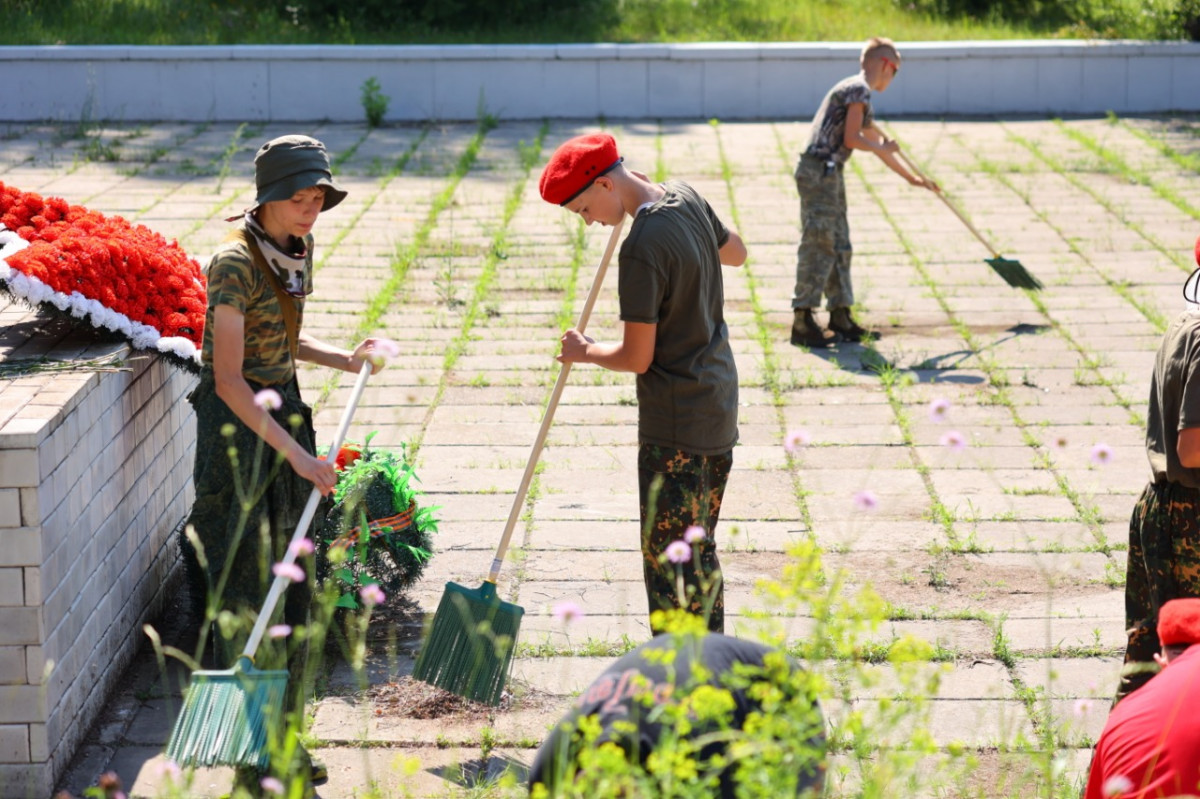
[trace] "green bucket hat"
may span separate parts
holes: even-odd
[[[267,202],[290,199],[297,191],[320,185],[325,191],[322,211],[327,211],[336,206],[347,196],[347,192],[333,181],[328,155],[322,142],[304,135],[286,135],[272,140],[262,145],[254,158],[257,194],[254,205],[246,211],[251,212]]]

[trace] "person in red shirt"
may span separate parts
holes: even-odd
[[[1200,713],[1194,712],[1200,697],[1200,645],[1200,604],[1200,598],[1172,599],[1161,606],[1158,617],[1157,632],[1163,650],[1153,658],[1163,669],[1143,686],[1119,701],[1110,714],[1094,752],[1084,799],[1149,799],[1161,797],[1200,796]]]

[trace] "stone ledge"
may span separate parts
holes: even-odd
[[[0,47],[0,59],[12,73],[11,90],[0,96],[0,121],[77,120],[83,110],[92,119],[192,121],[300,121],[296,114],[338,122],[362,120],[360,88],[372,76],[392,101],[385,122],[477,119],[480,107],[503,119],[691,118],[808,120],[832,82],[856,71],[861,42],[775,43],[340,46],[324,45]],[[1200,44],[1180,42],[1083,41],[900,42],[906,65],[903,78],[872,99],[878,115],[1046,114],[1148,113],[1200,109]],[[236,82],[239,92],[223,91]]]

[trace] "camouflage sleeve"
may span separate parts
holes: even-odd
[[[228,305],[244,315],[256,293],[258,272],[248,252],[236,245],[218,250],[213,256],[207,268],[207,289],[210,306]]]
[[[870,89],[864,82],[858,81],[854,81],[845,87],[842,97],[842,103],[847,106],[856,103],[861,103],[869,105],[871,97],[871,93]]]

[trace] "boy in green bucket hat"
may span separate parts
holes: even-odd
[[[206,597],[206,619],[232,621],[213,631],[217,658],[232,664],[266,596],[273,564],[281,560],[313,487],[328,495],[336,483],[333,463],[316,457],[311,408],[301,398],[296,373],[298,360],[355,373],[369,360],[378,372],[377,347],[387,349],[382,339],[368,338],[349,351],[301,332],[306,297],[313,291],[313,228],[319,214],[338,205],[348,195],[333,179],[324,144],[304,135],[287,135],[264,143],[255,156],[256,199],[242,215],[227,220],[240,222],[210,259],[206,269],[208,298],[199,384],[189,397],[196,413],[197,439],[194,473],[195,501],[181,541],[190,586],[194,597]],[[285,595],[284,620],[293,629],[307,624],[310,596],[311,562]],[[288,710],[303,710],[306,646],[291,646]],[[324,779],[324,766],[312,764],[302,749],[299,764],[314,781]],[[192,545],[191,534],[202,547],[203,568]]]

